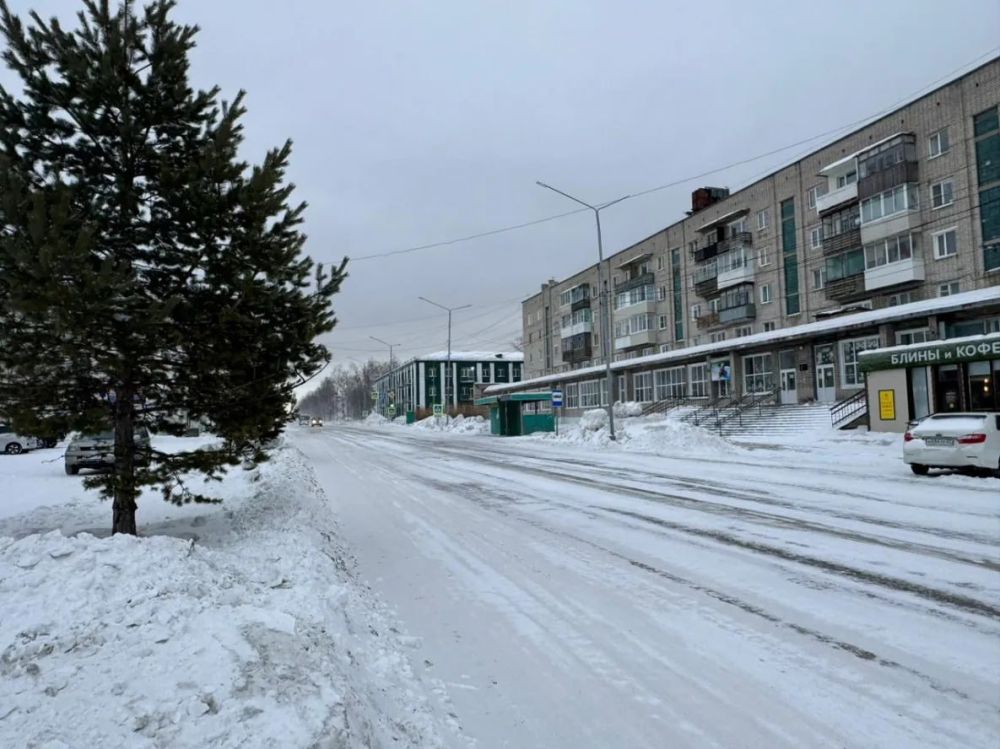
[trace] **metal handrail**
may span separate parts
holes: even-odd
[[[743,414],[756,408],[758,417],[763,416],[763,405],[768,404],[777,403],[780,396],[780,389],[776,387],[767,392],[747,395],[738,400],[733,412],[719,419],[716,425],[721,434],[723,425],[737,418],[740,426],[743,426]]]
[[[831,420],[831,425],[835,427],[847,421],[860,415],[862,411],[867,412],[867,399],[865,390],[860,391],[849,397],[835,404],[830,408]]]

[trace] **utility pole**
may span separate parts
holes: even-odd
[[[599,259],[598,268],[598,283],[603,287],[601,292],[602,320],[602,344],[601,349],[605,362],[606,388],[608,397],[609,437],[613,442],[616,438],[613,407],[615,391],[611,368],[611,348],[610,337],[612,329],[610,306],[610,273],[604,267],[602,236],[600,216],[600,211],[627,199],[631,195],[626,195],[609,202],[595,206],[585,202],[571,195],[540,181],[536,181],[537,185],[557,193],[575,202],[588,208],[594,212],[596,222],[598,255]]]
[[[448,314],[448,332],[447,355],[446,373],[442,387],[442,402],[446,403],[448,378],[452,376],[451,355],[452,312],[462,310],[473,306],[470,304],[450,308],[430,300],[420,295],[419,299],[441,309],[445,310]],[[454,377],[452,381],[453,387],[453,398],[455,396],[457,383]]]
[[[389,367],[390,371],[394,368],[393,349],[400,346],[402,344],[391,344],[383,340],[373,336],[368,336],[373,340],[382,344],[389,348]]]

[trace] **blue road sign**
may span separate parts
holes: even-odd
[[[552,406],[556,408],[562,407],[563,403],[563,394],[561,390],[553,390],[551,393],[551,398]]]

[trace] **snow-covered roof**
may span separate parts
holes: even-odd
[[[522,352],[494,352],[472,351],[452,351],[450,355],[451,361],[506,361],[523,362],[524,356]],[[415,357],[416,360],[423,361],[447,361],[449,357],[447,350],[435,352]]]
[[[902,305],[821,320],[801,325],[708,344],[683,348],[668,352],[614,362],[610,366],[616,370],[687,360],[716,353],[723,354],[775,342],[806,338],[849,329],[868,327],[874,324],[954,311],[970,306],[993,302],[1000,303],[1000,285],[943,297],[937,297]],[[546,385],[602,373],[605,368],[604,364],[523,380],[518,383],[493,385],[485,390],[486,395]]]
[[[1000,340],[1000,333],[991,333],[955,338],[929,340],[924,342],[886,347],[882,348],[865,350],[858,353],[859,358],[863,359],[888,354],[932,348],[945,344],[950,345],[957,345],[987,343],[992,343]]]
[[[841,167],[856,159],[858,155],[871,150],[904,134],[906,132],[900,131],[872,144],[867,145],[851,154],[840,159],[822,168],[819,173],[825,175],[831,172],[836,171]]]
[[[645,251],[631,257],[619,263],[617,267],[622,267],[628,265],[637,261],[651,256],[653,254],[649,251]]]

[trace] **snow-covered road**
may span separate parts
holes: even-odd
[[[425,680],[444,686],[463,730],[483,747],[995,747],[1000,728],[1000,484],[994,479],[912,477],[900,461],[848,450],[833,456],[797,449],[709,451],[676,458],[565,446],[551,441],[442,434],[398,427],[368,428],[337,425],[320,432],[294,431],[290,438],[311,459],[362,574],[396,612],[414,639],[413,667]]]

